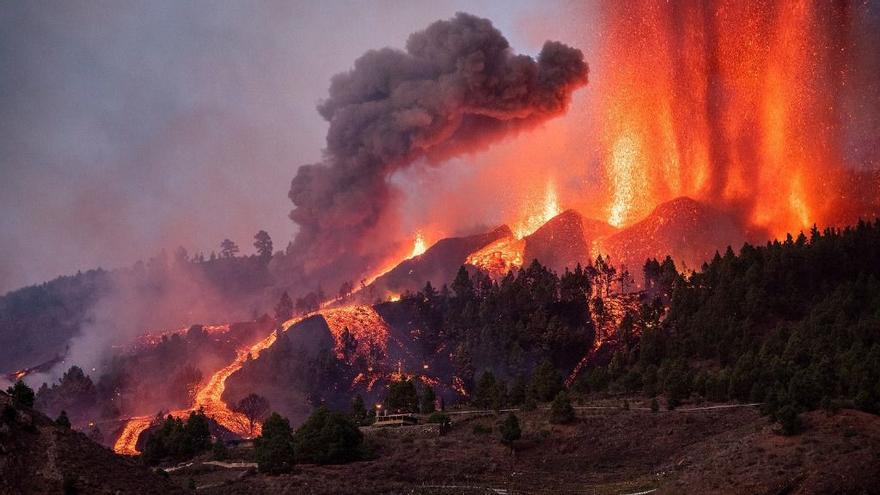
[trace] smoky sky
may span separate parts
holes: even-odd
[[[289,219],[289,182],[300,164],[321,160],[328,125],[315,110],[333,74],[346,70],[367,47],[401,46],[409,33],[465,8],[494,19],[497,25],[511,33],[519,11],[535,8],[527,2],[304,2],[173,2],[36,1],[7,3],[0,14],[0,292],[81,269],[124,266],[179,245],[208,254],[225,236],[234,239],[249,254],[253,235],[259,229],[270,231],[278,248],[283,248],[298,229]]]
[[[304,256],[306,270],[324,265],[337,266],[338,258],[358,254],[363,244],[381,251],[382,220],[393,203],[394,194],[389,181],[392,174],[423,158],[439,163],[456,155],[473,151],[523,129],[531,128],[563,113],[569,106],[573,92],[587,83],[588,67],[580,50],[556,41],[547,41],[536,58],[515,53],[502,33],[487,19],[459,12],[451,19],[438,21],[408,37],[405,50],[392,49],[370,50],[356,60],[352,70],[334,76],[327,97],[317,109],[329,123],[324,161],[301,167],[291,184],[290,197],[295,206],[290,217],[300,226],[293,252]]]

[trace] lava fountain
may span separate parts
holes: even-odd
[[[880,100],[870,60],[872,50],[868,3],[757,0],[753,1],[659,2],[649,0],[605,3],[594,85],[607,188],[604,211],[610,224],[624,227],[646,216],[657,204],[685,195],[737,212],[744,222],[777,235],[818,224],[827,225],[847,216],[840,211],[853,208],[845,199],[844,177],[854,166],[845,145],[859,114],[872,111]]]

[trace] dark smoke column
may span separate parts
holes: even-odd
[[[512,53],[508,42],[490,21],[459,12],[452,20],[435,22],[426,29],[409,36],[405,52],[388,48],[366,53],[355,61],[353,70],[333,77],[328,99],[318,106],[320,114],[330,122],[325,161],[300,167],[288,193],[295,206],[289,217],[301,227],[294,244],[294,255],[306,272],[335,262],[343,256],[368,256],[375,228],[395,195],[388,183],[389,175],[423,157],[436,163],[460,153],[472,151],[518,130],[526,129],[565,111],[573,91],[587,83],[588,68],[580,51],[557,42],[546,42],[537,59]]]

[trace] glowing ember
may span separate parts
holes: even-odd
[[[415,237],[412,251],[409,258],[413,258],[422,254],[427,250],[427,243],[422,233],[423,232],[417,232]]]
[[[479,268],[495,278],[503,277],[510,270],[521,267],[523,263],[523,256],[525,245],[525,241],[521,239],[516,239],[512,237],[506,237],[494,242],[467,257],[466,263]]]
[[[777,236],[813,225],[832,225],[850,206],[843,183],[848,162],[846,125],[853,117],[852,105],[870,105],[877,93],[859,79],[863,55],[876,48],[863,46],[852,33],[868,13],[866,5],[848,5],[831,2],[658,2],[651,0],[609,3],[602,25],[603,41],[595,63],[603,75],[594,81],[607,188],[605,207],[608,222],[620,228],[645,217],[655,206],[682,195],[736,212],[743,221]]]
[[[513,230],[517,238],[521,239],[529,235],[539,228],[545,223],[557,215],[561,212],[558,202],[555,186],[552,181],[548,181],[542,203],[532,205],[530,202],[529,207],[524,220],[520,221]]]
[[[344,351],[345,343],[342,337],[346,329],[357,342],[355,352],[347,357],[351,363],[357,357],[363,357],[369,365],[375,365],[371,361],[377,349],[383,355],[387,353],[387,345],[390,331],[388,326],[379,314],[370,306],[358,305],[326,310],[321,313],[328,325],[336,343],[336,356],[341,359],[345,356]]]

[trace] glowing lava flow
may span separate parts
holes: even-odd
[[[387,347],[390,331],[386,323],[373,307],[364,305],[356,305],[327,310],[321,312],[334,338],[336,344],[335,349],[338,358],[343,358],[345,342],[342,337],[346,328],[357,343],[355,351],[349,358],[351,363],[356,357],[362,357],[371,365],[370,360],[375,350],[380,350],[382,355],[387,354]]]
[[[493,242],[468,256],[465,263],[476,267],[496,278],[504,277],[511,269],[522,267],[524,259],[525,242],[524,238],[532,234],[547,222],[561,213],[554,184],[552,181],[548,181],[542,203],[530,203],[531,208],[523,220],[519,222],[514,230],[514,236],[508,236]]]
[[[197,391],[193,405],[190,409],[173,411],[167,414],[175,417],[186,418],[191,411],[202,409],[206,415],[228,430],[246,438],[259,435],[261,431],[261,424],[255,424],[253,432],[250,431],[247,418],[242,414],[231,410],[222,399],[222,395],[225,390],[226,379],[240,369],[249,356],[256,356],[263,350],[269,347],[275,342],[276,333],[272,332],[269,336],[250,346],[239,349],[233,362],[213,374],[206,384]],[[114,452],[125,455],[138,455],[137,444],[138,440],[143,432],[150,427],[155,417],[147,415],[129,418],[113,448]],[[284,331],[311,314],[289,320],[282,325]]]
[[[126,455],[137,455],[139,452],[136,447],[141,434],[150,427],[154,418],[153,416],[141,416],[130,418],[126,423],[122,432],[114,445],[113,449],[117,454]]]
[[[523,257],[525,245],[525,241],[521,239],[516,239],[512,237],[506,237],[496,241],[473,253],[467,257],[466,263],[479,268],[488,273],[495,278],[499,278],[505,276],[512,269],[521,267],[523,263]]]

